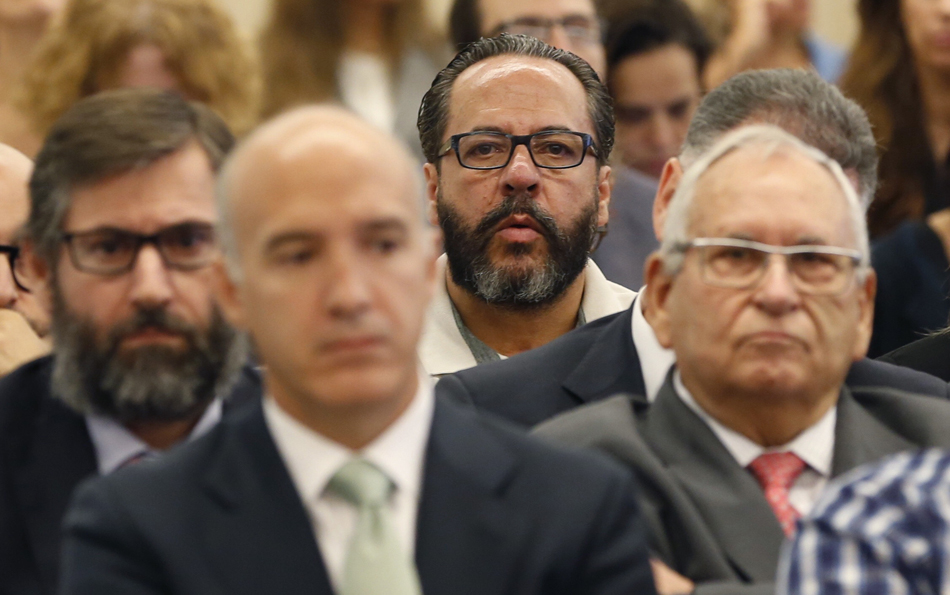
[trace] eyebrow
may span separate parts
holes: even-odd
[[[284,245],[299,242],[313,242],[322,240],[323,234],[319,232],[311,231],[294,230],[279,234],[268,240],[265,246],[265,250],[270,251],[277,249]],[[390,231],[405,232],[409,229],[405,221],[395,217],[378,219],[357,224],[358,233],[376,233]]]
[[[536,130],[530,134],[542,132],[577,132],[566,125],[551,125]],[[469,132],[495,132],[505,134],[510,134],[505,130],[497,126],[476,126]]]
[[[802,236],[792,245],[799,246],[811,246],[809,245],[824,246],[831,245],[825,240],[817,236]],[[732,233],[725,236],[729,238],[759,242],[760,240],[755,239],[752,235],[745,233]]]

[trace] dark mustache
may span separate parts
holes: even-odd
[[[544,210],[527,194],[517,194],[505,198],[503,202],[484,217],[475,229],[474,233],[475,237],[485,237],[503,220],[514,215],[529,215],[538,223],[542,230],[542,235],[549,239],[556,238],[560,236],[560,230],[554,218]]]
[[[183,335],[189,343],[194,344],[197,333],[195,327],[178,317],[169,313],[165,307],[156,307],[152,308],[139,308],[133,316],[114,327],[109,334],[109,348],[114,351],[123,338],[146,329],[154,329],[159,331]]]

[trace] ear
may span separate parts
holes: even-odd
[[[223,257],[217,260],[212,266],[212,281],[219,306],[227,320],[235,327],[246,330],[246,323],[244,313],[243,301],[241,297],[240,287],[233,281],[228,273]]]
[[[673,283],[674,277],[665,273],[664,264],[658,252],[654,252],[647,260],[644,273],[646,284],[644,291],[646,295],[644,314],[647,321],[653,329],[659,343],[666,348],[672,348],[672,334],[669,315],[669,298]]]
[[[437,205],[439,186],[439,173],[435,165],[431,163],[426,163],[423,167],[427,207],[427,216],[429,221],[433,226],[438,227],[439,223],[437,211]]]
[[[663,237],[663,231],[670,202],[678,186],[683,173],[682,167],[677,157],[673,157],[666,162],[663,169],[653,207],[653,222],[654,232],[657,239],[662,243]]]
[[[863,286],[858,289],[858,318],[854,349],[852,355],[852,360],[857,361],[865,357],[867,352],[873,328],[873,317],[877,283],[876,274],[872,269],[868,274]]]
[[[598,226],[601,227],[607,225],[609,218],[609,208],[614,182],[614,178],[610,166],[603,166],[600,168],[597,188],[598,190]]]

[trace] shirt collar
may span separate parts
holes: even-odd
[[[700,406],[682,383],[679,371],[675,371],[673,380],[675,391],[681,400],[705,422],[719,439],[741,467],[745,468],[761,454],[775,452],[792,452],[800,458],[812,469],[824,477],[830,477],[834,448],[837,407],[832,407],[824,416],[785,445],[775,447],[765,448],[749,439],[745,436],[723,425]]]
[[[103,476],[114,471],[131,458],[143,454],[158,454],[156,451],[112,417],[92,413],[85,416],[85,421],[97,457],[99,473]],[[216,397],[208,406],[186,440],[191,440],[205,434],[220,421],[222,413],[222,400]]]
[[[633,306],[632,327],[632,334],[640,364],[646,390],[646,396],[650,402],[654,401],[665,380],[668,372],[675,362],[675,353],[659,344],[654,331],[645,318],[643,311],[645,285],[640,290]]]
[[[373,441],[360,451],[354,451],[315,432],[288,414],[269,396],[264,401],[264,414],[267,425],[299,494],[305,502],[312,502],[321,496],[334,474],[348,461],[360,457],[376,465],[392,480],[397,491],[417,499],[421,493],[423,465],[435,404],[432,379],[420,370],[418,390],[409,406],[398,419]]]

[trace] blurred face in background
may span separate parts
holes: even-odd
[[[178,77],[168,68],[166,58],[160,47],[150,43],[142,43],[132,47],[111,81],[101,85],[101,90],[116,88],[153,88],[181,92],[181,86]]]
[[[555,47],[572,52],[588,62],[603,80],[606,73],[606,61],[600,22],[592,0],[480,0],[481,32],[483,36],[493,36],[505,32],[513,34],[525,34],[538,38]]]
[[[900,0],[902,18],[905,36],[917,64],[928,68],[945,69],[950,68],[950,0]]]
[[[59,12],[65,4],[67,0],[0,0],[0,23],[7,22],[12,22],[24,23],[33,21],[39,23],[44,23],[52,16]]]
[[[624,164],[654,178],[659,178],[666,161],[678,154],[693,114],[701,99],[701,83],[695,56],[686,48],[677,44],[669,44],[624,58],[610,71],[610,87],[613,98],[616,123],[617,146]]]

